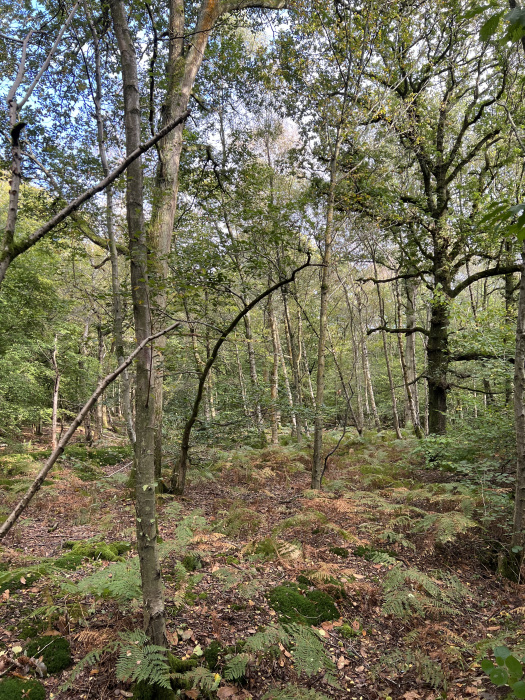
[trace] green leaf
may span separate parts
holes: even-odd
[[[525,27],[525,10],[519,7],[515,7],[509,12],[505,16],[505,18],[511,25],[516,26]]]
[[[501,667],[496,667],[488,674],[492,683],[498,686],[503,685],[507,685],[509,680],[509,676],[507,670]]]
[[[480,37],[482,41],[487,41],[497,32],[503,13],[504,12],[500,12],[493,15],[486,20],[482,26],[480,30]]]
[[[488,659],[483,659],[480,664],[483,671],[487,674],[488,674],[495,668],[496,668],[492,661]]]
[[[511,655],[510,651],[507,647],[503,646],[498,646],[493,649],[494,655],[498,664],[498,665],[502,666],[506,658]]]
[[[511,686],[513,692],[516,698],[519,700],[525,699],[525,682],[521,681],[519,681]]]
[[[513,676],[517,678],[521,678],[523,671],[521,664],[512,654],[505,659],[505,665]]]

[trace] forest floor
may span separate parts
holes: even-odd
[[[329,459],[322,492],[309,490],[309,444],[230,451],[202,450],[191,473],[185,497],[159,496],[159,528],[162,544],[169,641],[175,657],[209,660],[206,649],[219,649],[214,670],[223,676],[216,694],[201,695],[195,690],[182,691],[182,698],[210,697],[259,700],[273,688],[268,698],[322,697],[363,700],[502,697],[480,668],[480,662],[499,643],[522,652],[525,645],[525,587],[495,573],[495,541],[506,526],[510,502],[508,490],[460,480],[455,474],[426,468],[411,438],[400,442],[386,434],[345,437],[335,455]],[[132,593],[137,587],[137,558],[132,549],[123,562],[105,562],[103,551],[73,561],[69,568],[41,568],[64,558],[66,541],[109,543],[134,540],[134,506],[125,483],[131,462],[126,450],[113,442],[90,449],[74,444],[1,546],[0,550],[0,675],[13,672],[1,660],[16,657],[35,635],[68,638],[73,663],[116,639],[123,631],[140,629],[142,612]],[[252,655],[241,680],[224,680],[230,646],[286,619],[286,602],[277,605],[270,591],[291,581],[295,595],[319,590],[332,597],[338,613],[315,625],[333,672],[301,673],[295,648],[282,643]],[[48,698],[55,700],[131,698],[132,683],[118,680],[115,673],[117,652],[109,650],[80,672],[69,690],[59,690],[72,673],[72,667],[43,678]],[[34,451],[0,455],[0,515],[5,516],[36,472],[45,453]],[[293,686],[310,689],[309,694],[294,695]],[[330,675],[337,677],[337,687],[330,683]]]

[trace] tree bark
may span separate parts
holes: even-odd
[[[263,428],[263,419],[259,396],[259,387],[256,362],[251,323],[250,315],[246,314],[243,319],[244,323],[250,373],[250,378],[254,395],[255,422],[257,430],[262,434]]]
[[[293,397],[294,408],[299,409],[294,411],[296,430],[296,438],[299,443],[301,441],[303,429],[303,421],[301,413],[302,403],[302,392],[300,370],[298,357],[300,353],[297,349],[288,306],[287,291],[284,287],[282,292],[285,327],[285,333],[288,351],[291,360],[294,392]]]
[[[279,418],[278,395],[279,373],[279,350],[277,338],[276,322],[273,307],[273,300],[271,294],[268,299],[267,310],[272,343],[272,368],[270,378],[271,419],[271,442],[274,446],[279,444]]]
[[[53,369],[55,374],[54,379],[53,393],[52,410],[52,422],[51,445],[53,451],[57,448],[57,426],[58,406],[59,392],[61,377],[58,366],[57,357],[57,344],[58,338],[55,336],[53,352],[51,357]]]

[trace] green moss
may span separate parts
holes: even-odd
[[[1,593],[8,589],[11,593],[32,586],[45,573],[47,573],[47,565],[40,565],[35,567],[22,568],[0,574],[0,593]]]
[[[217,641],[213,641],[204,651],[204,658],[208,666],[209,670],[213,672],[217,669],[219,661],[220,656],[224,653],[224,649],[222,645]]]
[[[198,660],[195,658],[184,659],[184,660],[177,657],[172,654],[168,653],[168,661],[170,668],[173,673],[177,673],[181,674],[192,670],[198,666]]]
[[[176,700],[176,696],[173,690],[166,689],[156,685],[151,685],[141,680],[133,689],[133,700]]]
[[[354,630],[354,628],[349,625],[345,623],[340,627],[339,631],[342,637],[346,638],[350,638],[357,637],[360,635],[359,631]]]
[[[182,558],[181,563],[186,570],[186,571],[191,572],[202,568],[202,560],[199,554],[195,553],[189,553]]]
[[[230,565],[238,565],[240,562],[239,558],[235,556],[229,555],[228,555],[225,560],[226,563]]]
[[[17,678],[7,678],[0,681],[0,700],[45,700],[46,696],[46,690],[41,682],[34,680],[24,680]]]
[[[71,550],[71,554],[92,559],[97,559],[114,562],[125,560],[120,555],[130,550],[130,544],[123,542],[108,543],[102,542],[81,542],[69,541],[64,544],[64,547]]]
[[[332,547],[328,550],[332,553],[340,557],[344,558],[348,558],[350,552],[346,549],[341,547]]]
[[[31,625],[25,625],[20,628],[18,636],[22,640],[26,640],[37,636],[39,632],[38,627]]]
[[[54,565],[55,566],[61,569],[70,570],[76,570],[81,564],[84,558],[81,554],[75,554],[71,553],[63,556],[55,560]]]
[[[30,470],[34,463],[34,461],[29,454],[7,454],[0,457],[0,474],[6,477],[13,477],[25,473]]]
[[[303,594],[291,585],[280,585],[268,592],[267,597],[271,607],[278,613],[282,622],[296,622],[301,624],[316,625],[324,621],[336,619],[340,616],[332,598],[326,593],[320,590],[308,591]]]
[[[40,637],[30,642],[25,649],[25,655],[36,658],[43,656],[43,660],[49,674],[57,673],[69,667],[72,662],[70,646],[69,641],[62,637]]]

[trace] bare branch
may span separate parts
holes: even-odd
[[[522,272],[524,266],[517,264],[511,264],[513,265],[501,266],[496,266],[495,268],[491,268],[472,274],[460,283],[453,289],[449,290],[449,296],[453,298],[457,297],[461,292],[476,281],[490,277],[504,275],[517,272]]]

